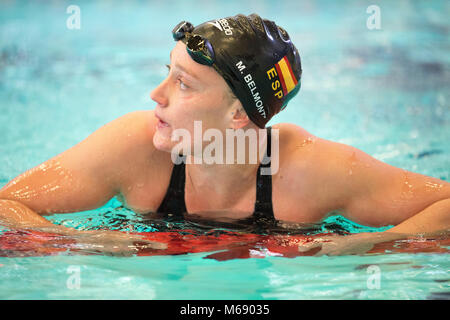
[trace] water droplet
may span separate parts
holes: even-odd
[[[306,145],[310,144],[314,142],[314,141],[315,140],[310,137],[306,138],[308,139],[304,139],[302,143],[300,143],[302,144],[297,146],[299,147],[304,147]]]

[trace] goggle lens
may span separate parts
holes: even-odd
[[[187,51],[194,61],[201,64],[210,66],[214,63],[215,57],[213,48],[210,42],[206,39],[199,35],[191,34],[194,28],[192,24],[188,22],[184,21],[180,23],[173,29],[172,34],[175,41],[182,40],[180,39],[186,38],[186,43]]]

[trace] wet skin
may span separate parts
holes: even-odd
[[[227,129],[257,129],[240,110],[239,100],[230,101],[226,93],[226,83],[212,68],[194,63],[180,41],[171,53],[170,71],[167,78],[150,94],[156,105],[154,110],[131,112],[101,127],[80,143],[17,177],[0,190],[0,198],[19,202],[39,215],[54,213],[83,211],[98,208],[116,195],[130,209],[139,213],[154,212],[161,203],[168,187],[173,166],[170,152],[176,142],[170,140],[175,129],[185,129],[193,134],[195,120],[201,120],[204,130],[214,128],[223,132]],[[271,127],[279,131],[279,171],[272,176],[273,192],[272,197],[275,219],[297,223],[319,222],[332,212],[341,214],[358,223],[371,226],[398,225],[439,201],[450,199],[450,184],[441,180],[388,165],[353,147],[319,138],[294,124],[280,123]],[[252,214],[256,197],[256,171],[259,164],[237,165],[202,164],[187,164],[185,195],[186,206],[189,214],[197,214],[212,219],[217,217],[244,218]],[[258,140],[258,148],[265,149],[265,141]]]

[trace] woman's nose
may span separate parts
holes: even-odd
[[[166,106],[168,104],[167,91],[167,79],[164,79],[150,94],[150,98],[157,103],[162,107]]]

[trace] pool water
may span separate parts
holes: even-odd
[[[77,1],[81,14],[81,29],[67,29],[67,8],[72,2],[54,2],[48,3],[17,1],[1,2],[0,10],[0,188],[21,173],[75,145],[101,126],[131,111],[154,109],[149,93],[165,76],[169,52],[174,44],[170,34],[171,28],[183,19],[196,24],[215,18],[255,12],[280,24],[287,30],[300,51],[304,71],[300,94],[267,125],[282,122],[293,122],[320,137],[354,146],[391,165],[450,181],[450,123],[449,89],[450,79],[448,1],[419,2],[409,1],[377,1],[381,15],[380,30],[372,30],[367,27],[369,1],[258,1],[246,3],[234,0],[225,2],[197,1],[195,7],[186,1],[164,2],[145,2]],[[0,299],[446,299],[450,291],[448,247],[440,251],[418,250],[406,253],[387,252],[357,256],[322,257],[304,256],[288,258],[262,250],[253,258],[221,260],[206,258],[215,252],[201,252],[173,255],[115,257],[98,254],[77,254],[69,250],[53,255],[20,255],[24,252],[0,252]],[[102,228],[114,230],[141,232],[167,231],[167,223],[152,224],[142,217],[121,207],[121,203],[115,197],[103,207],[93,211],[47,216],[55,223],[87,230]],[[370,232],[387,230],[389,226],[377,229],[358,225],[339,216],[330,218],[317,226],[317,232]]]

